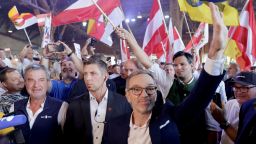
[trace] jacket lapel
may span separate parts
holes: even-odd
[[[108,94],[108,99],[107,103],[106,116],[105,121],[107,122],[111,119],[113,111],[114,100],[113,91],[112,93],[109,89]]]

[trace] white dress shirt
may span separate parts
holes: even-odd
[[[93,143],[96,144],[101,144],[104,128],[105,119],[106,115],[107,104],[108,98],[108,91],[107,89],[103,98],[100,103],[97,102],[95,97],[89,92],[90,100],[90,107],[91,119],[93,134]]]

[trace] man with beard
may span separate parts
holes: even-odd
[[[77,77],[78,74],[77,69],[80,73],[82,71],[82,67],[83,67],[82,61],[78,58],[66,44],[62,42],[57,42],[56,45],[58,45],[62,44],[64,47],[64,51],[58,53],[64,55],[65,58],[61,61],[61,80],[51,80],[51,81],[48,92],[49,92],[49,96],[51,96],[61,100],[66,101],[69,99],[69,94],[74,85],[77,81],[76,77]],[[46,67],[48,67],[48,58],[52,56],[53,54],[46,49],[48,48],[45,48],[43,52],[44,57],[43,60],[42,64]]]
[[[24,80],[20,73],[15,69],[7,67],[2,67],[0,70],[0,80],[2,87],[5,91],[5,93],[1,94],[0,97],[0,112],[7,113],[9,113],[11,106],[15,102],[19,100],[27,98],[21,94],[21,92],[24,87]]]

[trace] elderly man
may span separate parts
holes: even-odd
[[[36,64],[33,64],[26,67],[24,75],[25,81],[25,85],[29,95],[29,99],[25,99],[14,103],[14,112],[17,114],[23,114],[27,116],[28,121],[24,124],[17,127],[21,129],[25,139],[26,144],[52,144],[61,143],[61,127],[64,123],[64,110],[66,110],[67,105],[66,103],[51,97],[47,96],[47,90],[49,86],[50,82],[50,77],[48,72],[44,66]]]
[[[126,91],[126,96],[133,109],[133,114],[122,116],[114,120],[108,124],[108,127],[105,142],[113,144],[120,143],[124,144],[126,143],[130,144],[139,143],[147,144],[151,143],[155,144],[164,143],[186,143],[186,144],[195,142],[190,140],[192,136],[198,136],[199,134],[195,128],[194,133],[190,133],[191,123],[192,120],[198,118],[198,112],[204,112],[204,110],[210,101],[218,85],[223,77],[222,72],[223,52],[226,45],[227,35],[227,31],[217,7],[210,2],[210,6],[212,13],[214,31],[213,38],[206,63],[204,68],[197,83],[188,97],[179,105],[175,107],[167,102],[163,105],[154,105],[156,100],[156,83],[151,75],[145,72],[136,72],[130,75],[127,80]],[[126,39],[130,45],[130,47],[139,47],[136,42],[136,40],[132,38],[128,32],[123,29],[117,29],[117,34],[121,37]]]
[[[106,82],[108,78],[107,65],[104,61],[92,55],[84,64],[84,81],[87,88],[89,92],[88,92],[73,100],[70,104],[67,110],[66,120],[64,128],[64,135],[65,143],[69,143],[82,144],[86,143],[91,144],[101,144],[103,135],[106,129],[105,126],[110,120],[127,113],[130,113],[130,107],[127,101],[124,96],[120,95],[109,90],[106,85]]]

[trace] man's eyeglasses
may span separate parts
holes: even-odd
[[[250,90],[249,89],[256,87],[256,86],[244,87],[239,87],[233,86],[233,91],[235,92],[239,92],[246,93]]]
[[[155,94],[156,92],[157,87],[155,86],[150,86],[145,88],[137,87],[130,88],[127,90],[133,92],[131,93],[137,96],[140,96],[143,90],[145,90],[145,92],[149,95]]]

